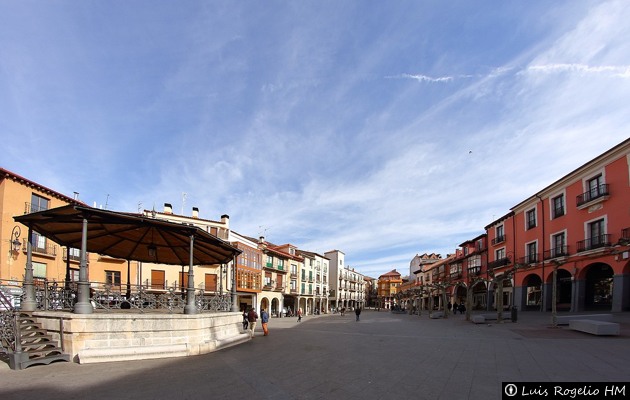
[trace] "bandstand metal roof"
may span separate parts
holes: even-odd
[[[83,229],[83,221],[87,220],[87,251],[122,259],[162,264],[183,265],[190,265],[190,256],[191,236],[194,236],[192,264],[200,265],[226,264],[243,251],[195,226],[188,224],[180,224],[152,218],[143,215],[117,212],[76,205],[68,205],[60,207],[15,217],[15,221],[30,227],[42,235],[62,245],[80,249],[82,245]]]

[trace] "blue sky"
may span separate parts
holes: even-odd
[[[117,211],[161,208],[170,202],[177,213],[198,207],[202,218],[218,220],[221,214],[229,214],[233,230],[280,244],[289,242],[309,251],[343,250],[348,264],[373,278],[394,268],[406,274],[411,258],[418,253],[450,253],[520,201],[627,138],[630,131],[630,1],[397,1],[184,1],[0,1],[0,133],[2,141],[2,167],[70,196],[76,191],[84,202]]]

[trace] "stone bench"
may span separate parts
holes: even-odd
[[[499,318],[497,318],[497,313],[491,313],[487,314],[480,314],[474,315],[471,317],[471,321],[476,324],[484,323],[487,321],[495,321]],[[509,312],[503,312],[502,315],[502,319],[505,320],[511,320],[511,313]]]
[[[589,315],[566,315],[556,316],[556,325],[569,325],[571,320],[586,320],[597,321],[612,322],[613,318],[612,314],[593,314]]]
[[[620,335],[620,325],[617,323],[603,321],[593,320],[581,319],[579,320],[570,320],[569,325],[570,329],[587,333],[595,335]]]
[[[430,314],[430,318],[433,319],[443,318],[444,314],[443,311],[435,311]]]

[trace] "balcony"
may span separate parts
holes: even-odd
[[[502,236],[497,236],[497,237],[492,239],[491,243],[494,245],[505,242],[506,238],[505,235],[500,235]]]
[[[468,268],[467,273],[468,271],[468,276],[479,276],[481,273],[481,269],[478,265],[477,267]]]
[[[532,253],[518,259],[518,263],[520,264],[529,265],[538,263],[540,261],[540,257],[538,253]]]
[[[56,252],[57,246],[53,244],[46,244],[42,246],[38,243],[34,243],[31,248],[33,253],[47,256],[56,257]],[[22,248],[24,253],[26,253],[28,248],[28,241],[25,237],[23,240],[23,246]]]
[[[585,207],[596,201],[602,201],[608,199],[610,195],[609,190],[609,184],[602,184],[597,187],[590,190],[577,196],[576,200],[577,206],[580,209]]]
[[[611,236],[610,234],[605,234],[603,235],[595,236],[588,239],[577,242],[577,252],[581,252],[606,247],[608,247],[612,245],[610,240]]]
[[[547,250],[544,253],[544,260],[547,260],[555,258],[563,257],[567,257],[569,254],[568,246],[562,246]]]
[[[510,263],[510,259],[506,257],[504,257],[502,258],[488,263],[488,269],[493,269],[498,268],[509,265]]]

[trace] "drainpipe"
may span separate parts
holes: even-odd
[[[545,299],[546,293],[544,289],[545,285],[544,279],[545,275],[545,262],[544,258],[545,246],[545,218],[544,201],[538,194],[534,195],[540,200],[541,204],[542,236],[542,241],[541,239],[542,244],[541,249],[542,261],[541,259],[542,273],[543,281],[541,287],[541,311],[545,311],[544,307],[545,303]]]

